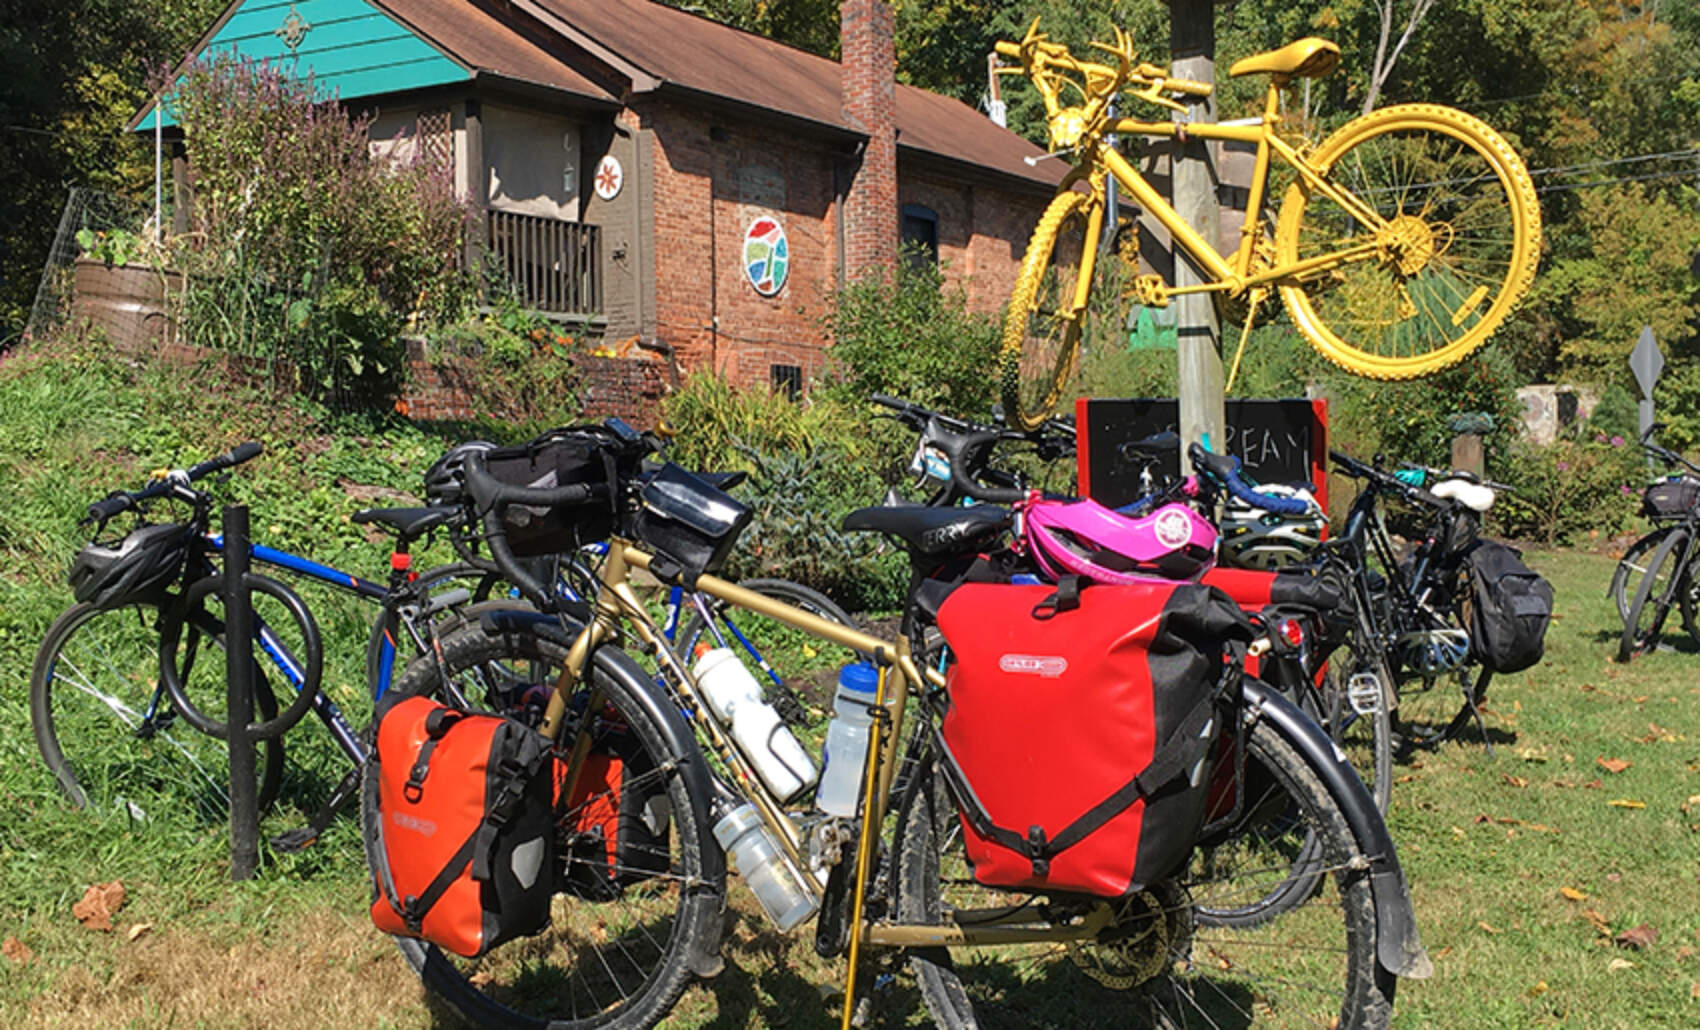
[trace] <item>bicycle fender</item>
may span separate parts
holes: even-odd
[[[1407,883],[1397,857],[1395,846],[1367,788],[1330,737],[1295,705],[1268,685],[1248,677],[1242,682],[1242,699],[1257,717],[1268,721],[1302,756],[1340,808],[1360,849],[1371,860],[1370,881],[1376,913],[1378,962],[1391,973],[1408,979],[1426,979],[1434,973],[1432,963],[1421,943]]]

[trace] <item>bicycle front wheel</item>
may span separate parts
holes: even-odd
[[[1510,145],[1485,123],[1454,109],[1414,103],[1386,108],[1349,122],[1325,141],[1308,161],[1342,197],[1301,179],[1288,188],[1276,232],[1277,263],[1324,262],[1280,287],[1280,294],[1297,328],[1324,357],[1349,371],[1374,379],[1403,380],[1430,374],[1459,362],[1483,343],[1530,288],[1540,251],[1540,215],[1532,180]]]
[[[1689,542],[1689,529],[1676,527],[1659,545],[1648,562],[1625,620],[1617,657],[1619,662],[1627,662],[1637,655],[1653,651],[1659,643],[1664,624],[1673,606],[1679,603],[1679,595],[1689,589],[1689,573],[1684,564]]]
[[[400,950],[428,986],[479,1027],[646,1028],[660,1020],[680,997],[700,956],[712,956],[724,891],[724,870],[704,838],[703,821],[711,801],[707,779],[688,776],[666,745],[665,736],[634,692],[645,688],[643,673],[608,647],[598,648],[585,677],[605,702],[595,713],[603,721],[624,725],[638,751],[623,755],[628,768],[649,770],[620,784],[621,796],[638,796],[645,783],[661,788],[642,816],[665,823],[656,852],[633,856],[616,890],[589,895],[579,886],[589,879],[573,866],[586,851],[562,846],[550,924],[541,934],[510,941],[475,959],[464,959],[421,941],[398,938]],[[442,694],[441,669],[446,669],[462,696],[491,709],[523,716],[532,696],[555,685],[567,648],[534,632],[489,634],[473,624],[442,639],[443,667],[428,657],[413,662],[393,689],[409,694]],[[362,824],[369,865],[376,859],[377,776],[367,775],[362,790]],[[607,793],[587,796],[580,808],[618,808],[617,796]],[[563,838],[573,831],[579,809],[556,813]],[[579,704],[568,707],[582,719],[590,691],[581,683]],[[578,732],[571,716],[560,740],[568,747]]]
[[[110,609],[84,603],[69,608],[51,625],[38,650],[30,682],[31,724],[41,756],[69,800],[78,807],[102,814],[121,813],[137,823],[158,820],[186,807],[202,825],[227,824],[229,809],[228,744],[196,730],[173,706],[160,680],[160,613],[152,604]],[[190,625],[181,636],[176,661],[185,678],[205,685],[194,690],[213,707],[225,697],[225,658],[222,639],[208,628]],[[267,808],[277,797],[284,759],[282,740],[273,737],[257,744],[258,806]],[[256,713],[262,720],[276,717],[278,704],[268,682],[255,668]]]
[[[1092,222],[1098,207],[1094,196],[1071,191],[1057,195],[1044,212],[1027,247],[1004,321],[999,375],[1004,415],[1010,424],[1031,431],[1052,415],[1062,396],[1064,385],[1073,370],[1086,313],[1085,299],[1078,296],[1081,275],[1091,276],[1094,244]]]
[[[1364,859],[1338,806],[1294,749],[1266,722],[1248,729],[1245,790],[1251,791],[1240,826],[1198,850],[1183,872],[1126,901],[1115,901],[1115,927],[1096,942],[1062,948],[1057,943],[913,950],[909,956],[925,1001],[939,1026],[1196,1027],[1242,1026],[1266,1019],[1281,1026],[1385,1027],[1389,1018],[1395,981],[1375,961],[1375,916],[1367,878],[1353,870]],[[961,822],[936,770],[927,763],[918,775],[897,848],[898,914],[901,923],[972,925],[973,919],[999,917],[1007,924],[1061,920],[1098,902],[1077,897],[1022,894],[978,886],[964,858]],[[1210,919],[1211,911],[1243,912],[1248,898],[1280,899],[1262,918],[1228,922]],[[1295,881],[1318,887],[1295,897],[1280,886]],[[1050,980],[1056,989],[1033,992],[1032,979]]]

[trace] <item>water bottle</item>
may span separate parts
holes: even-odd
[[[816,909],[816,899],[808,892],[783,851],[764,825],[754,804],[747,801],[720,818],[713,828],[714,835],[762,906],[767,915],[782,932],[788,932],[811,916]]]
[[[722,647],[702,652],[692,670],[706,699],[742,754],[775,797],[786,801],[815,783],[818,774],[809,755],[791,733],[776,710],[763,700],[760,685],[731,649]]]
[[[835,713],[827,732],[820,783],[816,798],[816,808],[830,815],[848,817],[854,815],[862,784],[872,718],[869,708],[875,703],[878,680],[878,670],[870,663],[854,663],[841,669],[834,704]]]

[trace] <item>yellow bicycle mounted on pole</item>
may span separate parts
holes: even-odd
[[[1339,48],[1329,41],[1309,37],[1233,64],[1229,76],[1269,75],[1262,116],[1240,123],[1185,123],[1117,117],[1111,103],[1124,93],[1156,105],[1185,111],[1169,94],[1207,96],[1211,85],[1170,77],[1165,69],[1136,61],[1130,37],[1117,28],[1115,42],[1090,44],[1115,59],[1114,65],[1082,60],[1038,32],[1037,18],[1021,42],[998,41],[997,53],[1021,61],[998,72],[1030,77],[1045,103],[1052,154],[1071,154],[1074,162],[1031,236],[1006,317],[999,365],[1005,416],[1029,430],[1054,412],[1075,362],[1106,218],[1105,180],[1112,175],[1128,199],[1167,231],[1206,281],[1179,289],[1155,275],[1137,275],[1127,300],[1159,308],[1181,293],[1202,292],[1245,304],[1246,329],[1269,292],[1277,290],[1295,326],[1325,358],[1354,373],[1383,381],[1415,378],[1454,365],[1482,344],[1527,291],[1533,280],[1540,245],[1540,216],[1532,180],[1510,145],[1488,125],[1460,111],[1427,103],[1393,106],[1353,119],[1315,148],[1284,135],[1279,92],[1295,79],[1322,78],[1339,63]],[[1191,228],[1142,174],[1105,139],[1112,134],[1241,142],[1257,148],[1240,245],[1228,256]],[[1292,170],[1272,233],[1262,215],[1272,164]],[[1078,103],[1065,103],[1065,89],[1078,94]]]

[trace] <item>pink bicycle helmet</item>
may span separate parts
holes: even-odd
[[[1168,504],[1141,518],[1126,517],[1091,500],[1068,502],[1036,500],[1025,509],[1023,533],[1028,549],[1043,572],[1053,578],[1072,573],[1100,583],[1127,584],[1163,580],[1182,580],[1196,577],[1212,564],[1218,533],[1213,524],[1183,504]]]

